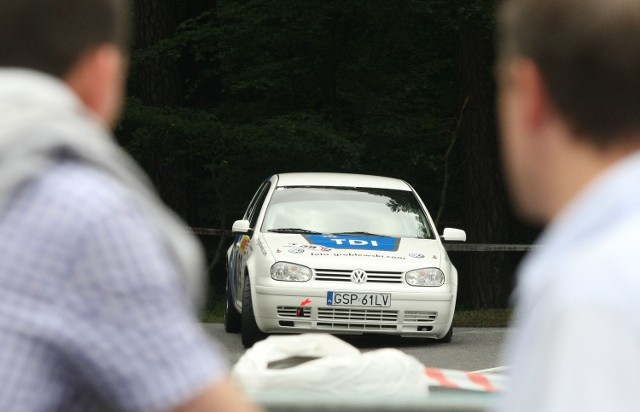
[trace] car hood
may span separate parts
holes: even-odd
[[[439,267],[446,253],[440,241],[433,239],[400,238],[372,236],[313,235],[263,233],[264,242],[276,261],[287,261],[302,264],[313,268],[334,269],[354,268],[401,271],[424,267]]]

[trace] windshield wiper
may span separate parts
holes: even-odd
[[[320,234],[320,232],[305,229],[299,228],[279,228],[275,229],[269,229],[268,232],[283,233],[295,233],[314,234]]]
[[[388,237],[388,235],[384,235],[378,234],[362,231],[356,231],[352,232],[345,232],[333,233],[336,235],[354,235],[371,236],[384,237]]]

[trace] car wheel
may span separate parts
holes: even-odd
[[[226,332],[231,333],[236,333],[240,332],[241,328],[241,317],[240,313],[236,310],[232,300],[232,296],[229,288],[228,279],[227,281],[225,291],[226,297],[225,301],[224,318],[224,327]]]
[[[253,304],[251,296],[251,292],[249,276],[245,274],[243,293],[243,303],[241,315],[241,331],[242,343],[245,348],[250,348],[257,342],[266,338],[266,334],[259,329],[256,322],[253,308]]]
[[[453,331],[453,326],[451,325],[446,335],[439,339],[438,338],[438,342],[445,343],[450,343],[452,339]]]

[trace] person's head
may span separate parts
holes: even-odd
[[[498,9],[497,50],[498,59],[496,68],[499,93],[499,110],[506,170],[517,206],[524,215],[534,220],[549,221],[548,211],[542,210],[547,188],[558,170],[548,166],[547,162],[561,163],[560,155],[571,156],[575,153],[588,152],[595,157],[640,147],[640,0],[504,0]],[[558,142],[573,150],[558,154]],[[569,158],[565,172],[579,174],[581,170],[572,169]]]
[[[0,0],[0,67],[32,69],[60,78],[68,83],[90,110],[106,123],[112,123],[117,115],[124,86],[125,66],[129,36],[129,0]]]

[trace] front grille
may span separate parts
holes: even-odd
[[[321,307],[314,309],[310,307],[292,306],[277,306],[277,313],[280,326],[284,327],[305,329],[312,328],[327,331],[365,333],[380,333],[423,332],[430,332],[438,316],[438,312],[432,311],[402,311],[386,309],[338,307]]]
[[[417,311],[405,311],[404,315],[404,319],[405,323],[407,322],[428,323],[432,323],[436,320],[437,316],[437,312]]]
[[[363,309],[347,308],[318,308],[318,320],[350,321],[370,321],[395,323],[398,319],[398,311],[394,310]]]
[[[359,324],[355,323],[335,322],[317,322],[318,329],[329,329],[339,331],[339,330],[350,331],[397,331],[397,325],[373,324]]]
[[[351,276],[352,270],[315,269],[315,280],[320,281],[326,281],[349,282],[351,281]],[[403,283],[403,272],[391,272],[367,271],[367,283]]]
[[[398,311],[394,310],[365,309],[345,308],[318,308],[318,328],[323,329],[354,331],[397,331]],[[354,323],[363,321],[372,322],[380,322],[378,323]]]
[[[311,318],[311,307],[296,307],[278,306],[277,311],[279,317],[290,318]],[[298,310],[301,308],[302,310],[302,316],[298,316]]]

